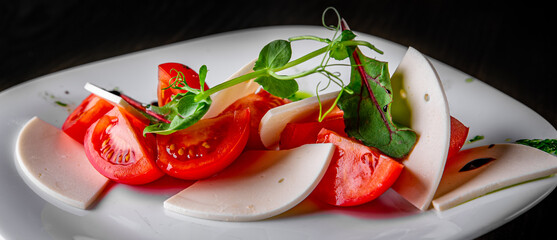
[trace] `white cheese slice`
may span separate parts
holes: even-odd
[[[84,87],[86,90],[108,101],[118,105],[122,107],[139,119],[143,119],[146,117],[134,107],[124,100],[119,96],[104,89],[90,83],[86,83]]]
[[[208,111],[203,118],[211,118],[216,116],[221,113],[224,109],[237,100],[252,93],[256,92],[259,88],[259,84],[252,79],[235,85],[231,87],[222,90],[212,95],[211,94],[212,103]],[[245,65],[227,79],[225,80],[227,81],[240,76],[244,75],[248,73],[253,72],[253,68],[257,59],[255,59]]]
[[[415,49],[410,47],[392,76],[393,85],[400,84],[400,96],[406,99],[410,111],[409,126],[418,134],[418,139],[412,151],[402,162],[405,166],[398,179],[393,186],[394,190],[420,210],[425,210],[429,208],[442,175],[448,152],[450,137],[450,117],[448,103],[440,80],[436,71],[426,57]]]
[[[28,121],[20,132],[16,144],[16,158],[18,170],[27,184],[40,195],[49,196],[69,205],[82,209],[88,208],[94,201],[105,187],[109,181],[106,177],[97,172],[89,162],[86,156],[82,145],[54,126],[36,117],[34,117]]]
[[[288,150],[260,150],[246,151],[228,168],[214,177],[198,181],[165,201],[163,206],[168,210],[189,216],[205,219],[227,221],[255,221],[273,217],[290,209],[299,203],[309,195],[317,185],[323,176],[331,160],[334,150],[334,144],[311,144]]]
[[[260,124],[260,135],[262,142],[267,149],[275,149],[278,145],[280,138],[282,132],[288,123],[297,122],[317,113],[319,110],[319,102],[321,102],[324,110],[328,109],[337,97],[339,93],[338,91],[320,95],[319,99],[315,96],[279,106],[271,109],[262,117]]]
[[[548,176],[557,173],[557,158],[553,155],[537,149],[523,145],[506,143],[508,144],[498,144],[478,147],[461,151],[448,162],[439,187],[437,196],[432,203],[435,209],[441,211],[497,190],[527,181]],[[463,167],[470,162],[477,159],[490,159],[489,163],[472,170],[460,172]]]

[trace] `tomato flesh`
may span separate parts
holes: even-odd
[[[169,175],[177,178],[189,180],[195,180],[209,177],[220,171],[232,163],[241,153],[246,145],[249,136],[250,116],[250,111],[247,107],[246,109],[232,112],[208,119],[203,119],[191,126],[168,135],[158,135],[157,140],[158,156],[157,163],[160,169]]]
[[[259,130],[259,126],[262,118],[266,112],[275,107],[291,102],[290,100],[278,97],[277,97],[262,89],[256,93],[250,94],[237,100],[225,109],[221,114],[227,114],[227,113],[248,108],[250,109],[250,114],[251,118],[250,123],[250,135],[245,149],[265,149],[260,137]]]
[[[157,89],[158,105],[162,106],[166,104],[172,100],[172,96],[179,93],[183,93],[188,92],[185,90],[171,88],[167,88],[177,79],[174,78],[178,75],[177,71],[183,73],[184,80],[190,88],[200,89],[200,81],[198,73],[194,70],[184,64],[172,62],[167,63],[163,63],[158,66],[158,85]],[[208,89],[208,86],[205,82],[204,89]]]
[[[149,134],[144,137],[141,133],[147,124],[133,116],[120,107],[114,107],[89,127],[84,138],[84,147],[86,155],[91,163],[99,173],[116,182],[135,185],[149,183],[161,177],[165,174],[157,168],[155,161],[156,157],[156,141],[154,136]]]
[[[81,102],[66,119],[61,128],[65,133],[77,141],[83,144],[85,134],[88,128],[103,115],[114,107],[111,103],[93,94],[91,94]]]
[[[468,135],[469,129],[470,128],[466,126],[461,122],[457,119],[451,116],[451,123],[450,140],[450,144],[448,152],[448,157],[446,158],[450,159],[454,154],[458,153],[465,143]]]
[[[353,206],[363,204],[377,198],[390,188],[392,184],[396,181],[403,168],[402,164],[383,154],[378,150],[374,148],[368,147],[354,140],[342,136],[332,131],[323,128],[319,133],[317,138],[317,142],[322,143],[333,143],[336,147],[332,160],[323,178],[314,191],[320,199],[329,204],[337,206]]]
[[[310,118],[310,121],[296,122],[287,124],[281,134],[279,145],[279,149],[289,149],[316,142],[318,133],[324,128],[331,130],[345,137],[347,136],[344,131],[345,127],[342,110],[338,110],[329,114],[320,123],[317,119],[317,117]]]

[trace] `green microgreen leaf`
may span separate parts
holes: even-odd
[[[264,48],[260,51],[258,60],[256,62],[253,69],[255,70],[264,69],[269,69],[278,68],[283,66],[289,62],[292,55],[292,51],[290,42],[285,40],[275,40],[264,46]]]
[[[267,74],[256,78],[255,81],[263,87],[263,89],[276,96],[285,98],[295,94],[298,90],[298,83],[292,78],[279,79],[280,77],[274,73],[274,69],[282,67],[289,62],[292,54],[291,43],[285,40],[275,40],[264,46],[262,50],[260,51],[258,60],[256,61],[253,69],[254,71],[261,70],[267,70]]]
[[[189,92],[177,94],[169,103],[161,107],[149,105],[148,109],[158,114],[162,115],[167,119],[171,121],[170,123],[158,122],[146,127],[143,132],[144,134],[153,133],[164,135],[170,134],[178,130],[184,129],[192,125],[202,118],[203,116],[208,110],[211,103],[211,99],[207,98],[200,101],[195,101],[194,99],[197,93]]]
[[[294,80],[280,80],[271,76],[262,76],[255,79],[255,81],[263,87],[263,89],[267,91],[273,95],[280,97],[285,98],[289,97],[298,92],[298,83]]]
[[[205,90],[204,88],[205,82],[205,81],[207,74],[208,70],[206,65],[202,65],[200,68],[199,73],[198,71],[200,83],[200,91],[202,94]]]

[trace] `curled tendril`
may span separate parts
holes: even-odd
[[[316,88],[316,95],[319,105],[319,113],[318,120],[319,122],[323,121],[326,116],[331,112],[333,111],[339,100],[342,94],[345,90],[345,89],[346,88],[342,87],[334,101],[328,109],[324,112],[323,111],[323,105],[320,99],[319,92],[317,89],[318,89],[321,82],[318,82]]]
[[[170,70],[170,74],[171,74],[176,71],[176,75],[172,77],[169,81],[169,86],[165,88],[162,88],[162,90],[171,89],[169,88],[184,90],[192,92],[199,92],[199,90],[190,87],[185,80],[185,76],[184,73],[173,68]]]
[[[323,11],[322,16],[322,25],[326,28],[330,30],[339,30],[341,25],[341,18],[339,12],[333,7],[328,7]],[[334,25],[327,25],[325,22],[326,15],[329,10],[330,12],[330,10],[334,12],[337,18],[337,22],[336,26]]]

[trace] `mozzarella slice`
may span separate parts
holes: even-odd
[[[28,121],[20,132],[16,144],[16,158],[18,170],[28,185],[42,196],[46,195],[72,206],[82,209],[88,208],[94,201],[107,184],[109,180],[94,169],[89,162],[84,152],[82,145],[67,135],[63,131],[36,117],[34,117]]]
[[[325,173],[334,152],[334,144],[311,144],[288,150],[268,150],[246,151],[228,168],[214,177],[198,181],[165,201],[163,206],[168,210],[189,216],[206,219],[226,221],[255,221],[273,217],[290,209],[306,198],[317,185]]]
[[[339,93],[338,91],[321,95],[318,100],[316,96],[289,103],[270,109],[262,118],[260,124],[260,135],[262,142],[266,148],[273,149],[277,147],[280,139],[281,134],[287,124],[293,122],[297,122],[317,113],[319,110],[319,101],[321,101],[324,109],[328,109],[337,97]]]
[[[124,100],[119,96],[104,89],[90,83],[86,83],[84,87],[85,89],[94,94],[108,101],[116,104],[122,107],[139,119],[143,119],[146,117],[134,107]]]
[[[425,210],[429,208],[442,175],[448,151],[450,136],[450,117],[448,103],[440,80],[436,71],[426,57],[415,49],[410,47],[392,76],[393,85],[400,84],[400,96],[405,99],[411,114],[408,124],[418,134],[418,139],[412,151],[402,162],[405,166],[398,179],[393,186],[394,190],[420,210]]]
[[[497,145],[484,146],[463,150],[453,157],[448,162],[435,199],[432,203],[435,209],[441,211],[455,206],[464,202],[481,196],[496,190],[534,179],[551,175],[557,173],[557,158],[553,155],[537,149],[528,146],[517,144],[495,144]],[[484,160],[489,163],[474,169],[466,171],[460,171],[464,166],[475,160]]]
[[[222,90],[212,95],[211,94],[212,103],[208,111],[203,118],[211,118],[216,116],[221,113],[224,109],[237,100],[252,93],[256,92],[260,85],[252,79]],[[253,68],[257,59],[250,62],[244,66],[235,73],[230,76],[226,81],[230,80],[237,77],[244,75],[248,73],[253,72]]]

